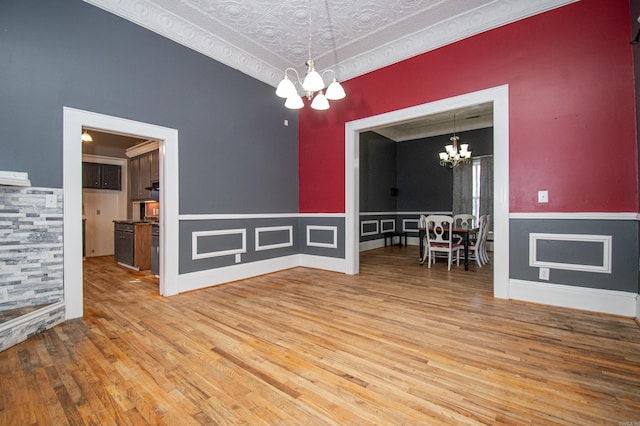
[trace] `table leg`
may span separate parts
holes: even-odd
[[[419,260],[422,261],[424,252],[424,245],[423,241],[425,234],[425,230],[419,230],[418,235],[419,233]]]
[[[468,259],[469,239],[469,232],[467,231],[468,232],[464,232],[464,270],[468,272]]]

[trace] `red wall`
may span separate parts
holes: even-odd
[[[635,120],[635,100],[629,8],[628,0],[584,0],[499,28],[344,82],[347,98],[333,103],[330,110],[321,112],[305,107],[299,114],[300,212],[345,212],[345,175],[344,124],[349,121],[504,84],[509,84],[510,127],[510,212],[636,212],[638,204],[638,174]],[[549,190],[549,204],[537,204],[537,192],[540,188]]]

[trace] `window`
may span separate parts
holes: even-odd
[[[480,182],[481,168],[481,164],[479,159],[474,159],[472,163],[472,214],[478,219],[480,215]]]

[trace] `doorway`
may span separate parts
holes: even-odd
[[[509,192],[508,188],[509,170],[509,133],[508,86],[504,85],[386,113],[349,122],[345,125],[345,173],[346,177],[345,200],[345,227],[346,231],[345,240],[346,274],[357,274],[359,270],[359,144],[359,136],[362,132],[413,120],[430,115],[484,103],[493,103],[494,154],[494,298],[509,298],[509,274],[508,270],[509,248]]]
[[[159,141],[160,180],[164,183],[160,188],[160,227],[161,231],[160,244],[160,294],[166,296],[178,294],[178,251],[166,249],[178,246],[178,130],[145,123],[71,108],[63,107],[63,185],[64,207],[63,219],[64,271],[64,292],[66,319],[83,317],[83,277],[82,244],[77,243],[82,240],[82,149],[80,138],[83,127],[105,132],[155,140]]]

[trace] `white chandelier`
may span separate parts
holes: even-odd
[[[469,144],[461,144],[458,150],[458,142],[460,138],[456,135],[455,120],[455,112],[454,115],[454,127],[453,136],[449,137],[452,144],[445,146],[445,151],[439,153],[440,161],[440,166],[449,166],[450,168],[457,167],[463,164],[470,163],[471,155],[471,151],[468,150]]]
[[[304,94],[311,103],[312,108],[318,110],[324,110],[329,109],[329,100],[339,100],[346,96],[345,91],[336,79],[335,72],[330,69],[323,71],[321,74],[316,71],[314,62],[311,57],[311,0],[309,4],[308,43],[308,49],[309,59],[304,63],[307,67],[305,78],[302,82],[298,73],[294,68],[289,67],[285,69],[284,77],[277,86],[276,95],[286,99],[285,106],[290,109],[300,109],[305,105],[296,87],[296,83],[301,87]],[[331,73],[334,78],[324,93],[325,86],[324,77],[326,73]],[[293,81],[289,78],[289,71],[294,72],[295,76]]]

